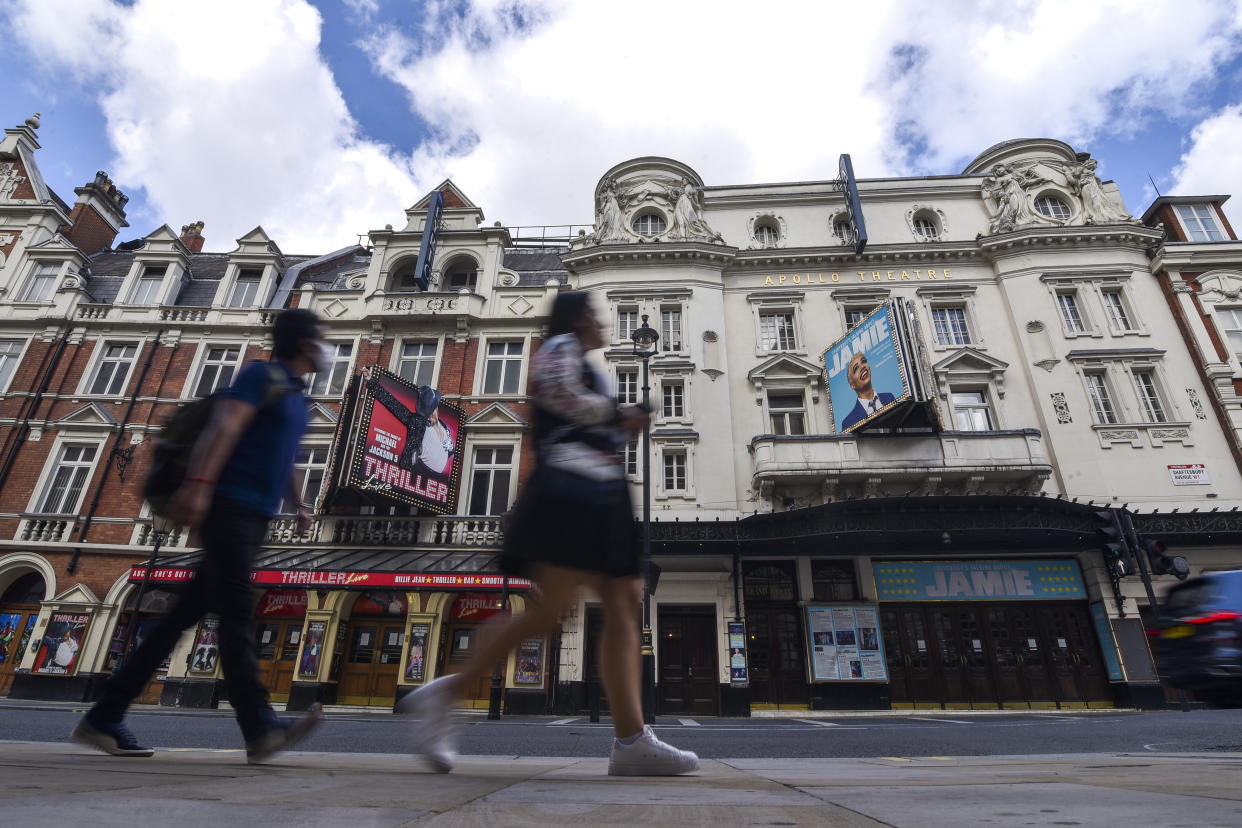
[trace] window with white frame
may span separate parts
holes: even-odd
[[[282,499],[280,513],[285,514],[295,514],[299,504],[307,504],[312,510],[319,499],[323,485],[330,451],[328,446],[304,446],[298,448],[295,455],[292,483],[298,500],[292,503],[287,496]]]
[[[661,383],[663,403],[661,413],[664,418],[681,418],[685,417],[684,394],[684,384],[680,380],[674,381],[665,380]]]
[[[1072,290],[1057,291],[1056,300],[1063,324],[1068,333],[1085,333],[1087,329],[1078,303],[1077,292]]]
[[[937,344],[944,346],[965,345],[971,344],[971,339],[967,325],[965,309],[960,307],[935,307],[930,310]]]
[[[1168,417],[1159,392],[1154,370],[1150,368],[1133,368],[1132,373],[1134,378],[1137,394],[1143,413],[1146,422],[1157,423],[1163,423],[1168,422]]]
[[[616,340],[624,342],[630,341],[634,332],[638,327],[639,313],[636,308],[623,308],[618,309],[617,315]]]
[[[915,233],[920,239],[928,241],[933,241],[937,239],[939,234],[939,229],[937,224],[933,219],[926,215],[916,215],[912,221]]]
[[[513,448],[509,446],[501,447],[481,447],[474,448],[469,513],[473,515],[500,515],[509,508],[509,498],[513,461]]]
[[[1041,195],[1035,199],[1034,205],[1037,212],[1046,217],[1062,221],[1068,220],[1071,215],[1070,207],[1061,198],[1051,195]]]
[[[779,393],[768,393],[768,400],[770,433],[777,435],[802,435],[806,433],[806,413],[804,396],[800,394]]]
[[[630,439],[625,445],[623,449],[623,459],[625,474],[632,477],[638,475],[640,471],[639,461],[640,451],[640,443],[639,438],[635,437]]]
[[[952,405],[955,429],[961,431],[991,431],[994,427],[994,421],[987,393],[982,390],[955,389],[951,391],[950,398]]]
[[[779,229],[770,222],[765,221],[756,223],[753,230],[753,235],[756,242],[763,248],[773,247],[778,243],[780,235]]]
[[[661,310],[662,336],[660,344],[662,350],[667,352],[680,351],[682,346],[682,312],[680,308]]]
[[[194,393],[195,397],[205,397],[220,388],[227,388],[232,381],[240,354],[240,346],[208,346],[204,355]]]
[[[40,499],[39,512],[45,514],[71,514],[79,505],[92,468],[97,448],[94,444],[65,443],[59,450],[54,469],[48,479],[43,493]]]
[[[859,324],[874,308],[865,309],[855,308],[846,308],[844,312],[845,314],[845,327],[846,331],[851,330]]]
[[[839,244],[848,245],[853,243],[853,231],[849,222],[845,220],[837,220],[833,222],[833,234]]]
[[[657,213],[651,212],[640,214],[632,221],[632,228],[636,234],[643,236],[654,236],[664,232],[667,228],[667,223],[663,216]]]
[[[1111,391],[1106,377],[1103,371],[1094,371],[1083,374],[1095,422],[1099,424],[1115,424],[1119,422]]]
[[[762,350],[792,350],[796,348],[796,340],[794,320],[794,313],[790,311],[764,312],[759,314],[760,342]]]
[[[1115,288],[1103,290],[1102,295],[1106,313],[1111,328],[1116,332],[1126,332],[1135,330],[1123,297],[1121,290]]]
[[[150,305],[157,304],[166,268],[156,267],[146,267],[137,282],[131,295],[131,305]]]
[[[229,308],[250,308],[255,306],[262,274],[261,270],[246,269],[239,272],[226,303]]]
[[[0,390],[7,388],[8,383],[14,372],[21,354],[23,346],[23,340],[17,339],[0,339]]]
[[[520,384],[522,363],[523,345],[521,341],[488,342],[484,371],[483,394],[520,394]]]
[[[437,353],[437,341],[404,341],[402,345],[398,363],[398,375],[420,386],[430,385],[434,376]]]
[[[1183,204],[1176,207],[1178,215],[1186,231],[1188,240],[1192,242],[1202,242],[1221,241],[1225,238],[1217,223],[1215,213],[1210,204]]]
[[[43,302],[48,300],[52,295],[56,280],[61,268],[61,264],[42,262],[35,266],[18,301],[25,302]]]
[[[664,492],[669,493],[684,493],[687,489],[687,456],[684,451],[672,450],[666,450],[663,454],[663,470]]]
[[[133,364],[137,354],[138,346],[134,343],[102,343],[103,352],[95,368],[94,376],[87,393],[101,395],[117,395],[123,393]]]
[[[456,291],[463,289],[474,289],[477,283],[478,269],[474,261],[468,258],[461,258],[452,263],[444,276],[442,289]]]
[[[637,369],[618,369],[616,376],[617,399],[620,404],[633,405],[639,403],[639,374]]]
[[[332,359],[327,370],[312,375],[310,394],[315,395],[337,395],[342,393],[347,383],[353,354],[353,342],[329,344],[329,348],[332,352]]]
[[[1217,307],[1214,311],[1218,326],[1228,342],[1231,351],[1236,359],[1242,360],[1242,309],[1234,308],[1221,308]]]

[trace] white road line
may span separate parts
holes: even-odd
[[[554,721],[549,723],[548,726],[556,726],[565,725],[577,721],[579,717],[575,717],[573,718],[568,718]]]
[[[933,722],[944,722],[964,725],[973,724],[973,722],[962,720],[958,720],[936,717],[909,717],[910,720]]]
[[[697,727],[701,726],[700,723],[692,719],[678,719],[681,725],[689,727]]]
[[[797,722],[823,727],[840,727],[841,725],[831,722],[821,720],[807,719],[796,719]]]

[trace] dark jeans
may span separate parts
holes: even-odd
[[[276,718],[268,700],[268,692],[259,680],[254,638],[254,600],[250,578],[254,558],[262,543],[268,526],[267,518],[223,498],[216,498],[200,530],[204,556],[192,580],[171,610],[146,637],[121,668],[106,683],[102,697],[88,716],[104,723],[119,723],[132,700],[140,693],[162,661],[170,654],[183,632],[211,611],[219,617],[219,649],[228,695],[245,740],[255,739],[271,728]]]

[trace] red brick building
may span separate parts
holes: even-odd
[[[436,389],[465,412],[456,509],[435,518],[410,507],[366,506],[324,511],[306,536],[297,534],[291,519],[276,520],[255,576],[261,591],[256,639],[265,680],[275,699],[299,708],[315,700],[390,706],[396,697],[469,654],[479,622],[499,610],[503,581],[495,575],[500,513],[508,508],[528,463],[527,363],[550,300],[567,279],[555,250],[516,247],[507,229],[483,226],[483,213],[449,181],[441,185],[445,209],[430,291],[413,279],[429,197],[407,210],[404,227],[373,232],[367,245],[305,255],[287,254],[258,226],[221,252],[206,252],[202,221],[175,231],[165,225],[118,245],[127,199],[103,173],[76,191],[70,206],[47,187],[38,169],[37,118],[6,132],[0,147],[0,569],[0,695],[87,700],[118,661],[130,633],[137,635],[164,608],[196,556],[193,538],[174,530],[166,538],[132,626],[130,619],[156,535],[139,493],[159,425],[179,406],[226,384],[245,362],[270,359],[269,324],[281,307],[311,307],[326,321],[336,356],[331,370],[311,378],[312,422],[296,466],[304,500],[315,501],[323,488],[343,394],[357,370],[376,365]],[[213,622],[210,618],[186,634],[146,696],[168,704],[215,705],[221,686]],[[506,665],[507,706],[512,710],[542,710],[549,702],[548,641],[531,640]],[[509,603],[518,612],[526,599],[518,582]],[[485,705],[488,686],[483,682],[474,695]]]

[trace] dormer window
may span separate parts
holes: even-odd
[[[1215,214],[1210,204],[1183,204],[1176,207],[1177,212],[1182,224],[1186,231],[1187,239],[1192,242],[1206,242],[1223,241],[1225,238],[1217,223]]]
[[[48,263],[44,262],[36,265],[18,301],[25,302],[45,302],[50,298],[61,267],[59,263]]]
[[[633,221],[632,226],[634,232],[639,235],[649,237],[658,235],[666,231],[667,227],[667,223],[663,216],[654,212],[649,212],[638,215]]]
[[[137,282],[131,297],[131,305],[150,305],[157,304],[166,268],[146,267]]]
[[[247,308],[254,307],[257,297],[262,274],[261,270],[241,270],[238,275],[228,299],[227,306],[233,308]]]

